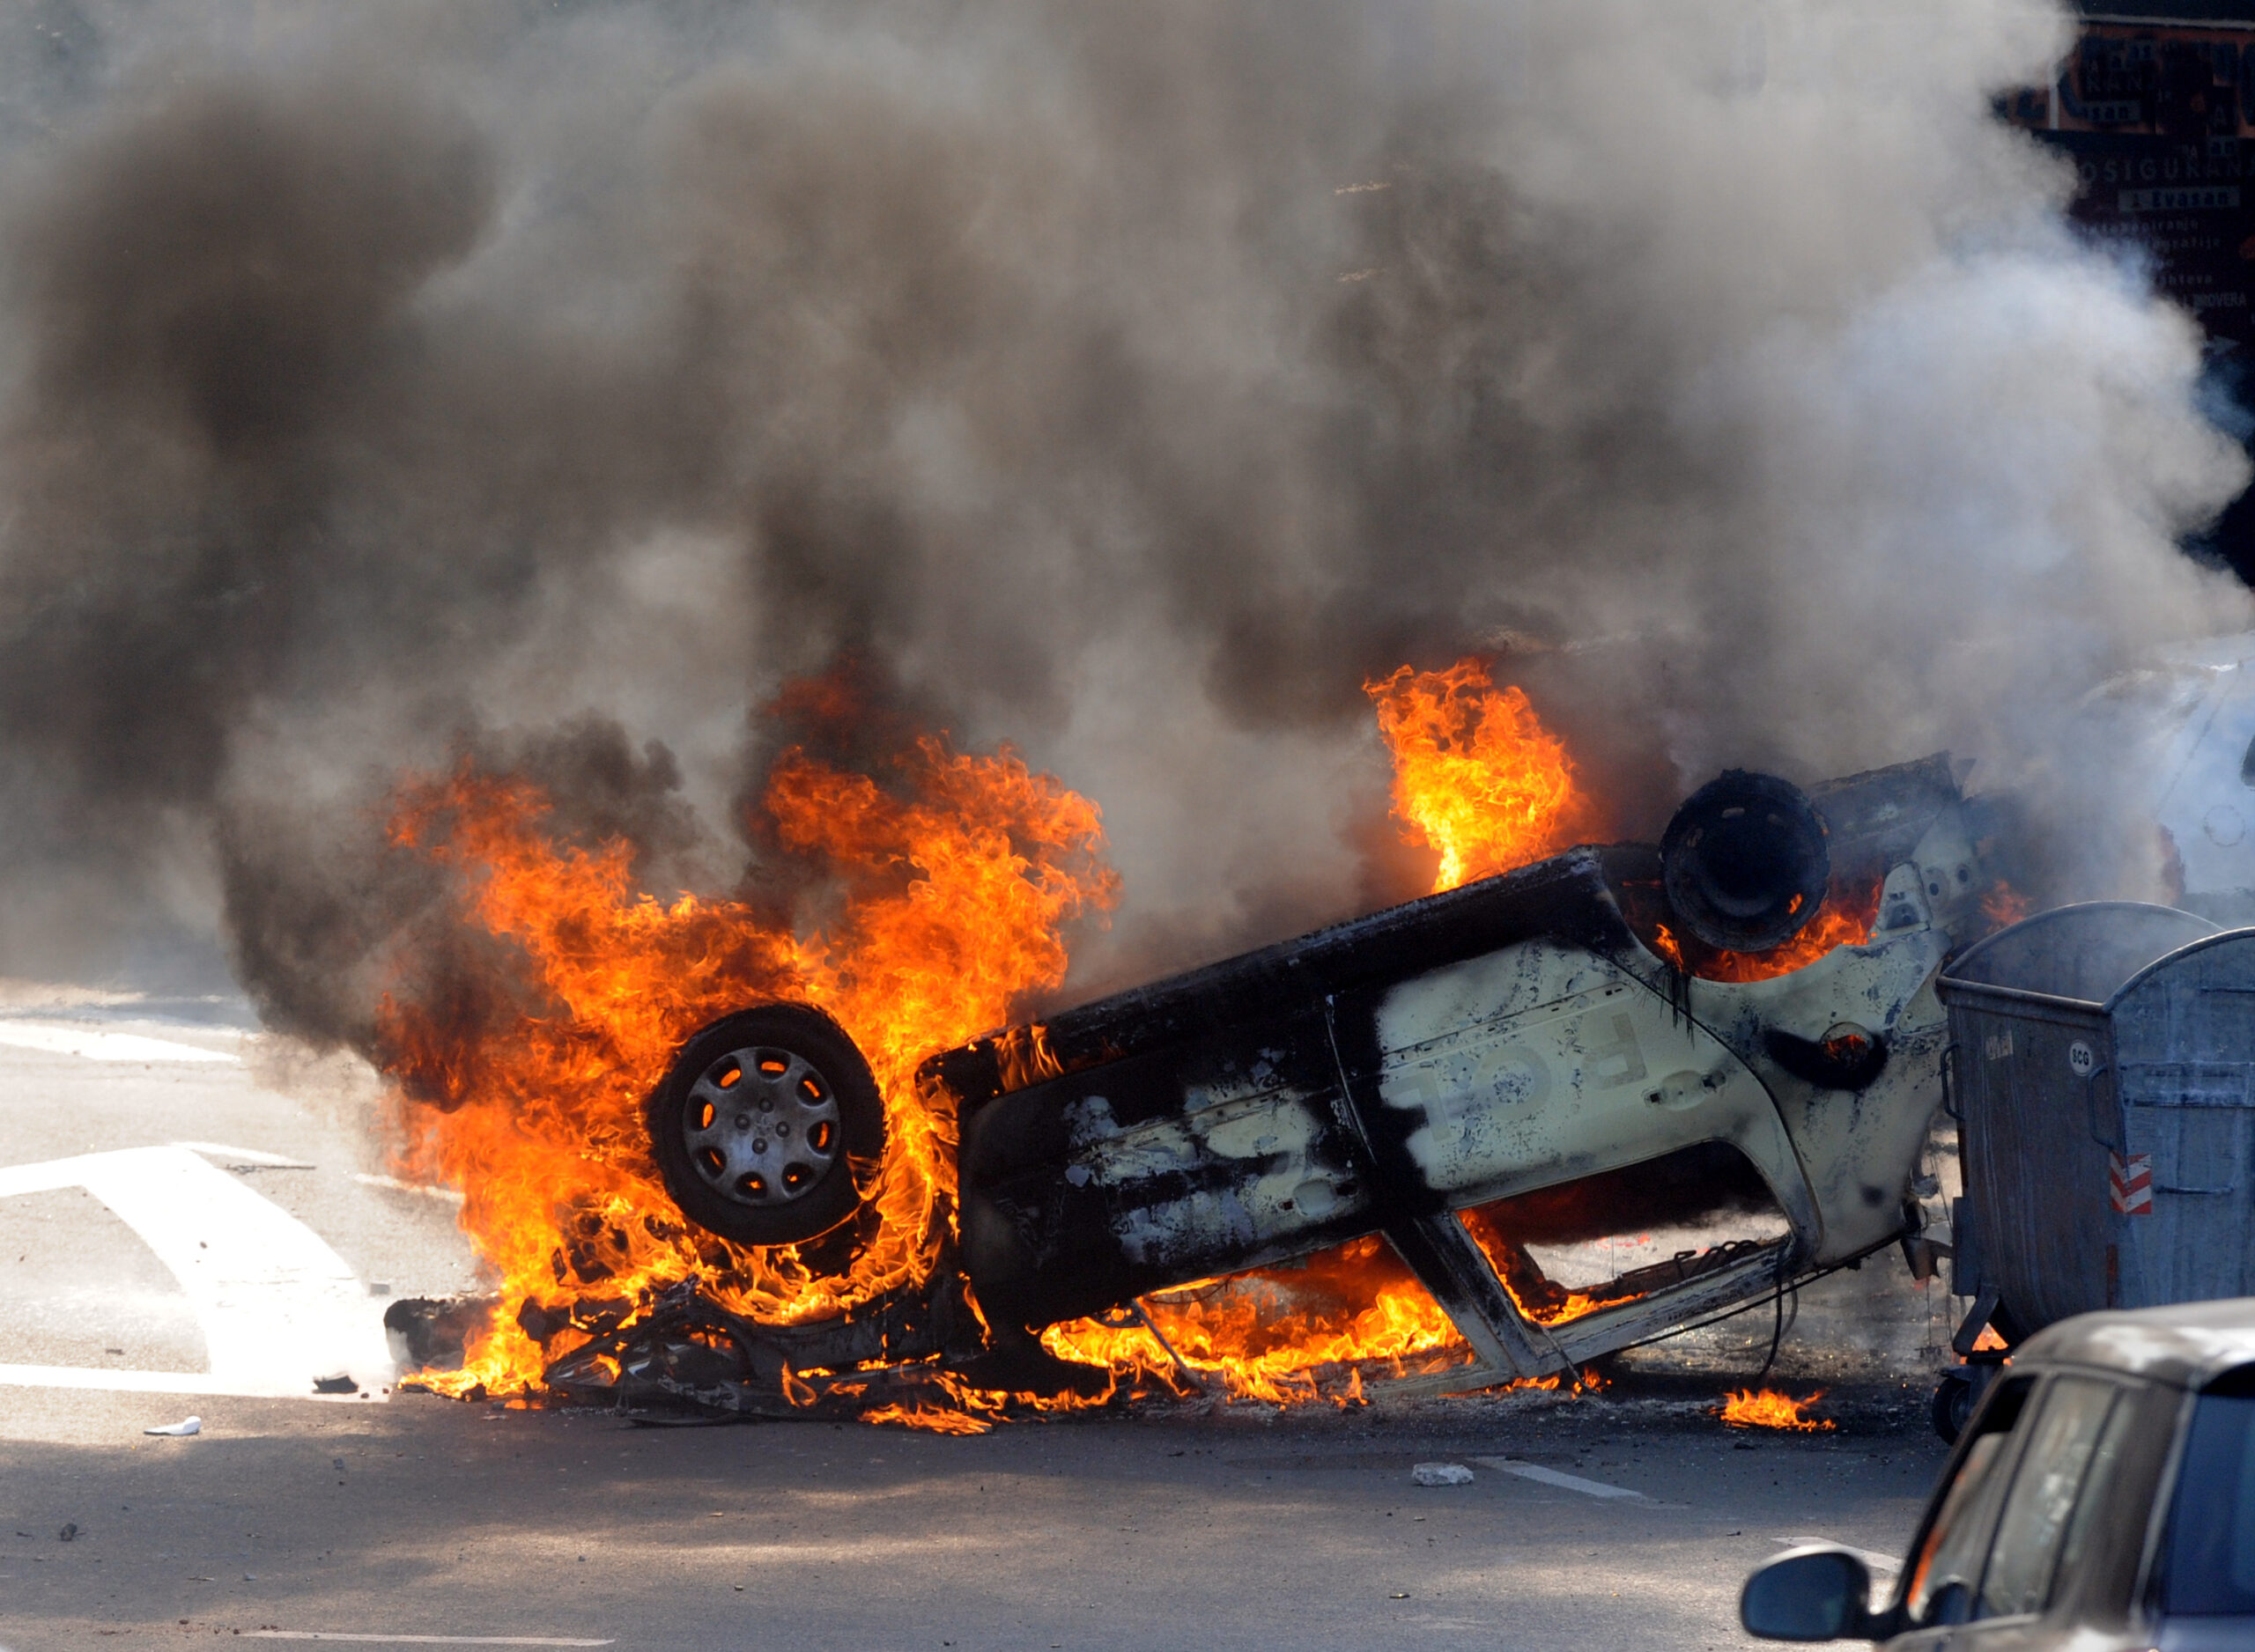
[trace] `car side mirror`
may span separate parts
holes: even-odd
[[[1756,1637],[1796,1641],[1821,1641],[1852,1637],[1871,1639],[1870,1575],[1862,1560],[1838,1546],[1815,1545],[1793,1549],[1755,1569],[1743,1586],[1740,1605],[1741,1622],[1747,1632]]]

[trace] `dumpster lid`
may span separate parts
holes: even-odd
[[[2135,972],[2110,999],[2104,1007],[2111,1013],[2149,978],[2178,967],[2185,961],[2222,948],[2244,948],[2255,935],[2255,926],[2219,930],[2162,955]],[[2227,967],[2232,975],[2232,985],[2225,991],[2242,990],[2247,985],[2248,966],[2244,960],[2236,960]],[[2204,977],[2201,991],[2217,991],[2221,984],[2210,977]]]
[[[2180,909],[2136,902],[2093,902],[2053,908],[1993,933],[1974,945],[1941,974],[1940,987],[1992,986],[2100,1006],[2149,963],[2197,940],[2222,933],[2219,926]]]
[[[2139,1310],[2096,1312],[2072,1317],[2045,1329],[2013,1351],[2015,1363],[2039,1361],[2077,1364],[2128,1372],[2180,1386],[2198,1389],[2227,1372],[2255,1362],[2255,1297],[2169,1304]]]

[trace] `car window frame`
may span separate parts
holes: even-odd
[[[1963,1626],[1998,1626],[2038,1623],[2060,1604],[2059,1570],[2069,1536],[2074,1530],[2099,1448],[2118,1426],[2132,1435],[2137,1425],[2134,1391],[2113,1373],[2095,1368],[2048,1370],[2023,1405],[2013,1432],[2026,1430],[1984,1544],[1981,1567],[1971,1589],[1975,1612]],[[2029,1450],[2062,1385],[2071,1383],[2103,1389],[2106,1394],[2066,1510],[2054,1535],[2040,1602],[2033,1609],[1983,1615],[1978,1610],[1990,1587],[2004,1520],[2022,1486],[2021,1475],[2030,1468]],[[2119,1442],[2126,1452],[2129,1439]]]
[[[2198,1388],[2187,1388],[2177,1394],[2170,1445],[2163,1471],[2157,1480],[2149,1511],[2144,1551],[2141,1556],[2135,1597],[2144,1626],[2157,1629],[2165,1618],[2161,1597],[2165,1585],[2164,1569],[2178,1481],[2188,1444],[2192,1420],[2200,1398]]]
[[[2135,1617],[2144,1557],[2152,1516],[2152,1486],[2159,1471],[2148,1461],[2163,1390],[2146,1378],[2118,1372],[2108,1374],[2118,1390],[2117,1403],[2095,1445],[2093,1463],[2086,1465],[2086,1479],[2061,1536],[2061,1548],[2054,1571],[2049,1610],[2068,1608],[2087,1615],[2095,1610]],[[2119,1425],[2121,1434],[2107,1493],[2110,1498],[2135,1500],[2142,1480],[2147,1493],[2147,1518],[2140,1526],[2134,1545],[2117,1538],[2111,1550],[2101,1531],[2075,1557],[2076,1571],[2071,1583],[2062,1571],[2069,1560],[2068,1546],[2076,1538],[2097,1453]],[[2130,1560],[2128,1575],[2109,1575],[2107,1560],[2118,1568],[2126,1552]]]
[[[1911,1595],[1922,1579],[1920,1559],[1953,1490],[1980,1440],[2000,1432],[1980,1427],[1994,1411],[2002,1395],[2014,1388],[2022,1390],[2016,1413],[1988,1473],[2001,1476],[2007,1494],[2027,1440],[2021,1426],[2041,1395],[2047,1371],[2007,1372],[1996,1380],[1954,1447],[1934,1486],[1913,1537],[1904,1552],[1904,1560],[1887,1615],[1895,1634],[1941,1626],[1919,1624],[1910,1615]],[[2001,1512],[2002,1494],[1986,1517],[1987,1529],[1979,1532],[1979,1553],[1984,1569],[1996,1517]],[[1977,1589],[1980,1580],[1977,1574],[1970,1585]]]

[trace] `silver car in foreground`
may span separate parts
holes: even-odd
[[[1865,1564],[1847,1550],[1822,1545],[1789,1551],[1755,1571],[1741,1592],[1741,1621],[1751,1634],[1780,1641],[1881,1641],[1894,1652],[2034,1652],[2074,1647],[2079,1652],[2197,1652],[2255,1646],[2255,1298],[2080,1316],[2051,1327],[2021,1346],[1960,1438],[1921,1522],[1892,1599],[1874,1604]]]

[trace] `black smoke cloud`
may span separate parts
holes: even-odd
[[[224,933],[235,970],[276,1026],[362,1042],[373,952],[428,918],[433,888],[384,854],[377,804],[392,774],[476,753],[536,768],[580,828],[635,834],[654,887],[731,885],[744,874],[734,805],[771,742],[745,719],[787,677],[851,656],[970,744],[1009,737],[1106,806],[1128,899],[1087,979],[1163,967],[1393,895],[1363,678],[1484,649],[1564,727],[1626,831],[1653,832],[1675,797],[1727,763],[1817,778],[1952,745],[2000,778],[2082,794],[2060,708],[2154,645],[2250,622],[2244,595],[2173,549],[2241,484],[2237,454],[2197,413],[2193,328],[2059,225],[2063,169],[1986,115],[1989,92],[2039,77],[2068,36],[2051,9],[2018,0],[1916,6],[1392,4],[619,4],[171,9],[49,5],[70,49],[19,64],[8,159],[5,408],[0,408],[0,811],[20,851],[0,888],[0,963],[22,971],[116,969],[134,935]]]

